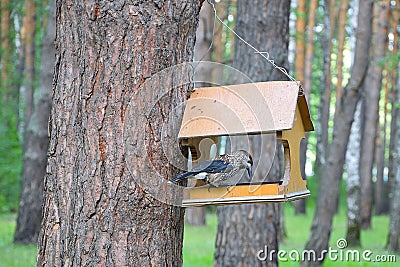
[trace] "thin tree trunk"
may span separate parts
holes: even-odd
[[[214,53],[213,57],[215,62],[224,63],[224,56],[226,48],[225,43],[223,39],[223,34],[224,28],[221,24],[216,22],[215,26],[216,26],[214,34],[213,46],[212,49]],[[215,6],[218,16],[223,20],[225,20],[227,16],[228,11],[228,7],[231,5],[231,1],[227,0],[221,0],[220,2],[215,4]],[[214,68],[212,71],[212,76],[213,82],[221,78],[219,77],[223,77],[223,68]],[[214,18],[211,20],[214,21]]]
[[[305,50],[306,36],[305,38],[306,26],[307,17],[306,8],[306,0],[298,0],[297,3],[298,5],[296,11],[296,46],[295,71],[296,79],[303,82],[305,78],[305,65],[306,61],[305,56]]]
[[[380,215],[384,213],[388,213],[389,202],[388,199],[389,192],[387,189],[388,182],[384,180],[385,156],[386,140],[387,114],[388,110],[387,109],[389,89],[389,73],[387,70],[385,77],[385,92],[383,104],[385,109],[383,111],[384,115],[382,127],[379,122],[377,128],[379,131],[377,134],[377,140],[375,160],[376,164],[376,171],[375,202],[375,214]]]
[[[359,101],[354,115],[354,121],[352,125],[349,139],[349,143],[346,154],[347,174],[348,174],[346,186],[347,194],[347,228],[346,239],[350,247],[359,246],[361,245],[360,238],[361,229],[360,222],[360,183],[359,162],[360,158],[360,146],[361,110],[361,101]]]
[[[35,93],[35,100],[33,113],[31,119],[28,123],[25,136],[25,148],[21,192],[18,212],[17,225],[14,235],[14,242],[21,243],[36,243],[40,229],[42,214],[43,186],[43,182],[46,171],[48,142],[48,122],[51,106],[51,95],[55,57],[55,49],[54,45],[55,33],[55,2],[50,0],[48,10],[48,18],[44,23],[45,32],[42,45],[42,49],[40,73],[40,82],[39,87]]]
[[[329,147],[329,153],[326,165],[323,166],[320,176],[317,206],[308,242],[305,247],[308,250],[314,250],[318,258],[322,256],[321,252],[328,249],[328,245],[332,226],[332,219],[335,212],[335,203],[337,199],[343,170],[343,166],[351,127],[354,116],[355,109],[360,96],[361,87],[368,69],[369,57],[369,48],[371,40],[373,0],[360,1],[358,19],[358,27],[356,33],[357,37],[354,64],[351,70],[351,77],[348,83],[344,89],[340,103],[339,109],[335,110],[333,134],[332,142]],[[322,258],[310,261],[305,261],[302,265],[318,266],[323,262],[325,253]]]
[[[0,0],[1,24],[1,66],[0,83],[1,97],[0,101],[2,104],[0,110],[2,114],[2,119],[5,127],[9,129],[14,128],[18,128],[18,122],[11,126],[13,119],[9,117],[18,117],[18,111],[18,94],[16,90],[12,87],[13,77],[13,73],[12,44],[13,44],[11,34],[12,30],[11,15],[11,4],[9,0]]]
[[[318,5],[318,0],[311,0],[309,9],[308,26],[308,33],[306,53],[305,60],[305,68],[304,89],[306,98],[309,99],[311,94],[312,86],[312,72],[314,48],[314,29],[316,22],[316,12]],[[308,133],[306,139],[302,140],[300,148],[300,164],[301,172],[303,179],[306,179],[306,173],[305,171],[307,155],[306,155],[308,143]],[[306,214],[306,199],[304,198],[294,202],[295,210],[296,214]]]
[[[346,32],[347,16],[347,12],[349,8],[349,4],[350,0],[340,0],[339,9],[338,24],[338,41],[337,64],[337,80],[336,95],[336,99],[340,99],[342,93],[343,73],[343,63],[344,57],[343,53],[344,53],[345,42]],[[335,103],[338,104],[338,102]]]
[[[295,64],[295,73],[296,79],[304,84],[306,81],[306,34],[305,36],[306,31],[307,19],[306,4],[306,0],[297,0],[296,19],[296,41]],[[305,178],[305,167],[306,161],[304,155],[307,149],[307,144],[303,142],[300,149],[301,157],[300,163],[301,165],[301,171],[303,178]],[[305,200],[301,199],[293,202],[295,209],[295,214],[305,214]],[[312,88],[308,88],[305,86],[306,90],[310,90]],[[310,33],[312,30],[309,29]]]
[[[200,8],[200,1],[139,2],[134,5],[124,0],[87,2],[57,0],[56,47],[57,51],[54,83],[47,171],[44,188],[43,222],[39,239],[38,266],[181,266],[184,219],[184,209],[158,201],[144,189],[147,182],[158,186],[153,188],[162,193],[167,191],[166,181],[177,175],[179,171],[168,159],[177,155],[172,150],[176,147],[169,144],[178,136],[179,121],[184,111],[175,109],[183,104],[192,88],[192,83],[178,84],[179,66],[173,76],[162,77],[175,84],[162,84],[155,74],[177,64],[193,60],[195,36]],[[152,97],[156,99],[156,104],[150,101]],[[164,87],[171,85],[169,92]],[[168,116],[175,110],[173,118]]]
[[[214,266],[278,266],[276,254],[272,259],[261,261],[256,257],[258,251],[268,246],[268,250],[277,250],[280,224],[280,204],[255,204],[251,205],[237,205],[218,207],[217,210],[219,223],[217,233]],[[247,1],[240,0],[237,6],[237,22],[236,27],[239,34],[261,51],[268,51],[278,65],[287,67],[288,63],[289,22],[290,6],[290,1],[268,0]],[[261,179],[268,174],[269,180],[280,179],[279,154],[274,160],[273,156],[276,151],[276,143],[267,136],[249,138],[249,146],[243,146],[243,138],[238,137],[232,138],[232,151],[242,148],[249,149],[253,156],[255,169],[253,179]],[[260,56],[253,53],[249,48],[237,40],[235,44],[234,66],[255,81],[282,80],[283,76]],[[274,163],[268,173],[268,163]],[[258,161],[263,164],[258,165]]]
[[[18,89],[13,86],[19,77],[13,73],[15,72],[14,64],[13,53],[15,48],[14,25],[12,22],[12,17],[13,3],[9,0],[0,0],[1,24],[1,60],[0,89],[2,94],[0,101],[2,104],[0,111],[4,115],[3,122],[8,129],[18,129],[18,108],[19,94]]]
[[[381,215],[383,207],[383,200],[384,188],[385,184],[383,179],[384,159],[384,155],[383,138],[382,128],[380,124],[378,124],[376,129],[378,130],[375,142],[375,150],[374,161],[376,165],[376,173],[375,177],[376,181],[374,185],[374,211],[375,215]]]
[[[390,226],[388,240],[388,249],[396,252],[400,252],[400,155],[400,131],[396,131],[396,135],[394,137],[394,151],[395,155],[393,163],[393,172],[394,176],[392,182],[392,197],[391,201],[390,222]],[[400,118],[400,107],[396,104],[393,109],[394,109],[396,121],[395,121],[394,125],[398,130],[400,126],[400,120],[397,118]],[[396,102],[400,104],[400,94],[397,94]]]
[[[306,97],[309,98],[311,92],[312,84],[312,66],[314,54],[314,30],[316,23],[316,14],[318,6],[318,0],[311,0],[310,3],[308,23],[308,33],[306,53],[305,68],[304,90],[305,90]]]
[[[324,64],[323,69],[323,73],[321,77],[321,95],[320,104],[318,110],[319,118],[317,122],[318,126],[316,128],[317,140],[315,169],[317,174],[319,173],[322,166],[326,164],[326,158],[328,146],[328,134],[330,115],[331,89],[332,91],[331,76],[331,64],[332,44],[332,40],[334,35],[335,7],[335,0],[324,0],[323,9],[324,7],[324,33],[321,41],[323,52],[323,60]]]
[[[10,84],[9,78],[11,71],[10,72],[11,60],[11,48],[10,35],[11,21],[11,17],[10,0],[1,0],[0,4],[1,6],[1,88],[3,92],[3,99],[4,103],[7,103],[9,95],[8,88]]]
[[[369,67],[365,82],[365,89],[364,100],[366,104],[364,106],[364,122],[362,136],[360,167],[361,186],[360,188],[363,199],[361,206],[361,221],[363,229],[368,229],[371,225],[371,217],[373,201],[372,171],[374,159],[375,141],[377,130],[376,126],[378,121],[380,92],[382,87],[382,68],[379,63],[385,55],[387,50],[385,46],[389,27],[390,0],[386,0],[381,2],[377,24],[377,29],[373,54],[373,59]]]
[[[23,19],[23,27],[24,31],[21,35],[22,42],[24,43],[25,49],[25,113],[25,128],[28,123],[33,112],[33,105],[34,107],[33,98],[34,92],[35,70],[35,46],[36,22],[36,6],[35,1],[31,0],[25,0],[25,13]]]
[[[396,109],[394,108],[399,91],[398,89],[400,85],[399,77],[398,72],[398,65],[391,70],[391,82],[392,86],[390,96],[390,101],[392,108],[391,113],[391,117],[389,141],[389,147],[388,170],[388,192],[391,192],[392,182],[394,179],[394,172],[395,170],[393,165],[394,163],[394,153],[395,149],[394,142],[394,138],[398,130],[395,126],[396,121],[400,119],[395,111]],[[397,55],[398,51],[399,42],[398,41],[399,34],[398,33],[398,28],[399,12],[398,8],[393,8],[392,13],[392,21],[391,26],[394,37],[393,44],[393,48],[392,55]],[[389,196],[389,204],[391,203],[390,198],[390,193]]]

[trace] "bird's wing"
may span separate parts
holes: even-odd
[[[217,173],[225,171],[228,167],[230,165],[226,163],[222,160],[208,160],[201,162],[201,163],[191,170],[191,172],[196,173],[204,172],[211,173]]]
[[[231,165],[226,163],[222,160],[208,160],[201,162],[201,163],[191,170],[182,174],[175,178],[169,181],[169,183],[176,183],[187,178],[187,177],[201,173],[218,173],[222,172],[226,170],[230,170],[232,167]]]

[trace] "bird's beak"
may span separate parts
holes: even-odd
[[[253,176],[252,170],[252,166],[247,166],[247,170],[249,177],[250,180],[252,180],[252,174]]]

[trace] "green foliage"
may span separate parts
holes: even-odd
[[[0,125],[0,159],[1,157],[0,166],[0,213],[14,211],[17,209],[20,189],[20,181],[22,165],[22,150],[17,132],[17,123],[16,116],[10,111],[6,109],[5,116],[0,117],[1,120]]]
[[[390,70],[397,69],[399,65],[400,59],[400,52],[395,53],[397,54],[390,54],[385,57],[379,61],[379,66],[383,68],[386,64],[387,65],[387,69]]]

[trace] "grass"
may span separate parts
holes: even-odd
[[[13,234],[15,230],[16,222],[16,214],[1,214],[0,217],[0,267],[16,267],[35,266],[36,262],[37,248],[33,245],[18,245],[12,243],[13,239]]]
[[[207,214],[207,225],[199,227],[190,225],[185,225],[184,240],[183,251],[184,267],[196,267],[213,266],[213,256],[214,252],[215,238],[217,230],[217,224],[218,224],[216,215],[215,214]]]
[[[187,225],[185,227],[183,253],[184,267],[202,267],[213,266],[214,243],[217,230],[217,218],[214,211],[207,215],[207,225],[202,227],[198,227]],[[13,234],[15,229],[15,222],[16,216],[13,214],[0,215],[0,267],[17,267],[34,266],[36,258],[37,250],[35,246],[17,245],[12,243]],[[313,209],[309,207],[307,215],[294,216],[293,206],[289,204],[285,204],[284,208],[285,212],[285,221],[287,234],[287,238],[280,243],[280,249],[285,250],[288,254],[291,250],[295,250],[301,253],[307,240],[313,217]],[[386,255],[389,253],[384,249],[388,231],[389,220],[388,216],[374,216],[372,224],[373,228],[362,232],[362,248],[356,248],[361,252],[368,249],[373,252],[372,259],[376,255]],[[333,249],[337,249],[336,242],[339,238],[344,238],[346,229],[346,219],[345,212],[343,209],[335,216],[333,225],[330,245]],[[323,267],[338,266],[368,266],[390,267],[399,266],[400,255],[396,255],[397,263],[351,262],[344,262],[327,260],[324,264]],[[279,266],[299,266],[299,262],[293,261],[281,262]]]
[[[209,214],[207,217],[207,226],[201,227],[185,226],[184,245],[183,249],[184,267],[193,267],[200,266],[202,267],[213,266],[213,258],[215,237],[217,229],[217,219],[215,214]],[[285,212],[285,223],[287,235],[286,239],[280,243],[280,249],[289,253],[293,250],[301,253],[308,238],[313,216],[313,208],[308,208],[307,215],[294,215],[294,210],[291,204],[285,204],[284,208]],[[361,236],[362,248],[355,248],[362,254],[364,250],[369,250],[374,253],[369,258],[374,259],[375,255],[388,255],[388,252],[384,248],[388,232],[389,220],[388,216],[374,216],[372,222],[373,228],[367,231],[363,231]],[[330,246],[333,249],[339,250],[336,244],[338,239],[345,238],[347,221],[345,211],[342,209],[334,218]],[[328,267],[354,266],[399,267],[400,255],[396,255],[397,262],[393,263],[371,262],[349,262],[326,260],[323,266]],[[299,261],[290,261],[288,255],[286,255],[287,261],[280,261],[279,266],[299,266]],[[348,248],[348,250],[353,250],[353,248]],[[346,254],[342,254],[344,259]]]

